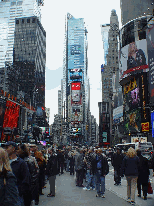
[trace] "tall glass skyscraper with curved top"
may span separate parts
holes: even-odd
[[[0,68],[4,67],[5,66],[5,62],[12,63],[13,61],[13,52],[14,38],[15,22],[15,18],[26,17],[37,16],[41,21],[41,13],[40,6],[44,5],[43,4],[43,0],[0,0]]]

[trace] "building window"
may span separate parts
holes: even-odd
[[[35,20],[37,19],[33,18],[32,21],[32,23],[35,23]]]
[[[24,23],[24,19],[22,19],[22,23]]]
[[[30,23],[30,19],[27,19],[27,23]]]
[[[19,20],[16,20],[16,24],[19,24]]]

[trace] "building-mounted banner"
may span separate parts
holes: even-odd
[[[144,122],[146,123],[141,123],[142,128],[142,132],[149,132],[149,122]]]
[[[103,132],[102,134],[103,140],[103,142],[107,142],[107,132]]]
[[[71,90],[81,90],[81,83],[79,82],[75,83],[72,83],[71,86]]]

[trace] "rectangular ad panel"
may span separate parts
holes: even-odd
[[[123,116],[123,105],[121,105],[121,106],[114,109],[113,112],[113,119],[115,123],[117,121],[118,123],[119,119]]]
[[[131,75],[131,74],[135,74],[141,72],[141,71],[146,72],[148,71],[148,65],[147,48],[147,44],[146,39],[143,39],[138,41],[132,42],[129,44],[121,48],[120,56],[119,79],[120,81],[124,78]]]
[[[132,110],[125,113],[124,118],[124,124],[126,133],[131,133],[129,132],[134,133],[141,132],[141,110],[137,108],[137,109]]]
[[[8,127],[12,129],[15,128],[17,128],[19,114],[20,108],[20,106],[15,103],[12,102],[7,100],[6,105],[5,113],[4,115],[3,128]]]
[[[71,83],[71,90],[81,90],[81,83],[79,82],[75,83]]]
[[[79,90],[72,90],[72,101],[75,102],[79,102],[80,101],[80,97],[81,91]]]
[[[147,31],[147,38],[146,36],[147,44],[148,57],[149,73],[149,87],[150,97],[150,101],[151,105],[154,105],[154,22],[152,26],[151,24],[151,28],[148,28]]]

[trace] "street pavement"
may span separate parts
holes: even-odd
[[[75,179],[75,175],[71,176],[69,172],[64,172],[64,174],[56,176],[56,193],[55,197],[47,197],[47,195],[50,191],[49,186],[49,181],[46,185],[46,187],[43,191],[44,195],[40,196],[40,201],[39,205],[42,206],[48,206],[52,205],[59,206],[90,206],[88,205],[95,206],[100,206],[104,204],[104,206],[113,206],[111,205],[120,206],[130,206],[131,204],[126,201],[127,188],[126,183],[126,177],[122,178],[122,184],[119,186],[114,186],[114,181],[113,174],[114,172],[110,162],[109,163],[110,169],[109,173],[106,177],[106,185],[105,198],[97,197],[96,196],[96,191],[84,191],[82,187],[76,187]],[[147,200],[143,200],[143,197],[139,198],[138,196],[137,198],[137,189],[136,192],[136,196],[135,203],[136,201],[136,206],[153,206],[154,204],[154,196],[153,194],[149,195]],[[154,186],[153,181],[154,177],[150,177],[152,178],[152,186]],[[85,180],[84,181],[84,185],[86,185]]]

